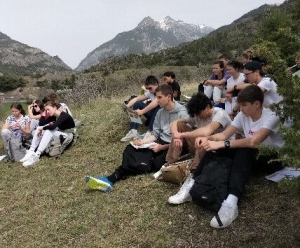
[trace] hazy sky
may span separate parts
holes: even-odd
[[[81,60],[85,58],[87,54],[102,44],[114,38],[119,32],[133,30],[144,17],[149,16],[158,21],[163,19],[168,15],[176,20],[181,20],[187,23],[198,24],[203,24],[216,28],[230,23],[244,14],[266,3],[270,4],[283,3],[285,0],[228,0],[226,1],[218,0],[111,0],[0,0],[0,31],[13,39],[26,44],[30,46],[39,48],[52,56],[57,55],[67,64],[73,68],[77,67]]]

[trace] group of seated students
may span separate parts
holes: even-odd
[[[276,154],[268,156],[258,156],[258,145],[281,147],[285,144],[279,132],[280,121],[278,116],[268,108],[273,103],[278,103],[282,98],[277,92],[277,84],[270,78],[265,76],[260,62],[251,60],[244,64],[242,74],[240,62],[230,61],[226,64],[227,72],[222,71],[225,67],[224,62],[213,63],[213,75],[206,81],[204,86],[218,87],[216,91],[209,89],[209,96],[200,91],[192,97],[185,106],[174,100],[174,92],[170,86],[166,84],[158,85],[158,81],[154,84],[155,88],[151,88],[147,82],[148,78],[153,76],[148,77],[145,84],[151,93],[155,95],[155,105],[160,107],[156,114],[150,136],[140,140],[132,136],[134,145],[141,145],[152,142],[148,149],[143,149],[147,154],[149,148],[152,152],[153,160],[151,171],[156,172],[166,163],[176,162],[185,151],[193,154],[194,158],[189,175],[177,193],[167,199],[170,204],[180,204],[192,200],[190,191],[195,182],[194,178],[201,173],[200,162],[206,156],[218,156],[232,159],[232,168],[230,172],[228,196],[222,204],[216,216],[212,218],[210,225],[215,228],[223,228],[229,226],[238,216],[238,203],[242,196],[244,189],[253,167],[257,167],[270,173],[282,169],[282,164],[276,160]],[[130,171],[124,160],[130,143],[123,152],[123,161],[110,176],[85,176],[85,182],[89,188],[106,192],[110,192],[117,182],[125,179],[129,176],[145,173],[145,171]],[[213,92],[216,94],[229,93],[233,95],[238,89],[239,91],[235,98],[235,105],[231,107],[231,112],[217,106],[211,99]],[[228,82],[228,88],[224,86],[223,82]],[[244,134],[240,138],[236,135],[240,133]],[[273,158],[273,162],[268,162]]]
[[[61,135],[65,138],[70,130],[74,130],[75,126],[71,111],[65,103],[60,103],[57,98],[56,94],[50,93],[41,100],[35,100],[28,107],[28,117],[26,114],[21,103],[13,103],[11,106],[12,115],[8,116],[2,128],[1,132],[4,148],[8,150],[8,141],[14,136],[19,138],[21,145],[24,140],[29,140],[32,138],[30,147],[25,156],[20,161],[24,167],[32,166],[38,162],[41,155],[45,150],[53,138]]]
[[[151,75],[146,78],[143,89],[146,89],[141,94],[127,102],[126,106],[133,109],[137,115],[142,116],[143,114],[146,118],[146,122],[150,133],[153,129],[154,121],[156,114],[160,107],[156,100],[156,89],[159,85],[158,79],[154,76]],[[176,81],[174,72],[168,71],[163,74],[163,81],[172,87],[175,101],[179,101],[181,93],[179,83]],[[128,133],[121,139],[122,142],[126,142],[138,136],[138,131],[139,124],[135,122],[130,122],[130,129]]]

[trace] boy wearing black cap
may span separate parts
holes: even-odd
[[[249,83],[244,83],[233,85],[234,89],[241,90],[250,85],[255,85],[259,86],[264,93],[264,101],[263,106],[268,108],[271,104],[276,104],[280,102],[284,98],[278,94],[277,89],[277,84],[270,78],[265,76],[264,71],[263,73],[262,68],[261,63],[260,63],[256,61],[249,61],[251,62],[247,62],[244,66],[244,74]],[[235,110],[237,110],[237,107],[235,107]]]

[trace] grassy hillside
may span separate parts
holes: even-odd
[[[214,214],[192,203],[188,203],[173,207],[167,204],[168,197],[177,192],[180,186],[153,180],[151,174],[138,176],[119,182],[110,194],[105,194],[88,190],[83,181],[85,175],[107,175],[120,165],[123,150],[126,145],[118,141],[128,130],[128,116],[123,113],[118,104],[130,95],[108,99],[100,98],[82,106],[72,109],[76,118],[83,120],[84,126],[79,129],[80,138],[77,144],[57,159],[43,157],[40,163],[30,168],[23,168],[20,163],[11,164],[0,162],[0,213],[1,217],[0,228],[0,247],[166,247],[299,247],[300,217],[299,207],[300,200],[264,178],[262,174],[255,174],[251,179],[240,207],[240,216],[231,226],[224,230],[213,230],[208,223]],[[197,83],[183,84],[183,93],[190,95],[196,91]]]

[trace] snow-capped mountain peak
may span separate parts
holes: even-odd
[[[83,70],[95,65],[107,58],[113,56],[120,56],[135,53],[142,53],[147,54],[171,47],[203,37],[213,30],[213,29],[204,25],[198,25],[185,23],[180,20],[176,21],[169,16],[167,16],[161,21],[156,21],[147,15],[133,30],[120,33],[113,39],[103,44],[88,54],[86,58],[82,60],[76,70]]]

